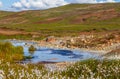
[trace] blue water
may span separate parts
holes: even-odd
[[[36,43],[31,42],[19,41],[11,41],[13,45],[18,46],[23,46],[24,48],[24,55],[27,56],[32,56],[33,58],[25,61],[28,62],[34,63],[43,62],[64,62],[68,61],[66,62],[73,61],[78,61],[87,59],[92,58],[98,58],[99,56],[99,55],[91,53],[92,52],[85,52],[78,50],[68,50],[58,49],[54,49],[43,47],[38,47]],[[29,52],[28,49],[30,45],[33,45],[38,49],[34,52]],[[25,43],[29,44],[29,46],[24,44],[27,44]]]

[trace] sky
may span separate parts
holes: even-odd
[[[0,0],[0,10],[11,11],[15,11],[30,10],[41,10],[51,8],[65,5],[73,3],[81,3],[79,4],[86,3],[109,3],[120,2],[120,0]]]

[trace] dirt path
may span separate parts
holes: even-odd
[[[4,29],[1,29],[0,27],[0,34],[5,35],[17,35],[21,34],[25,35],[30,34],[34,35],[35,34],[39,34],[35,32],[28,32],[17,30]]]

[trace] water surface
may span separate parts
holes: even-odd
[[[32,42],[20,41],[11,41],[13,45],[18,46],[23,46],[24,48],[24,55],[27,56],[32,56],[33,58],[25,61],[28,62],[34,63],[43,62],[67,62],[65,61],[69,62],[74,61],[78,61],[87,59],[92,58],[98,58],[99,56],[99,55],[88,52],[84,52],[79,50],[71,50],[57,49],[53,49],[44,47],[40,47],[36,45],[38,44]],[[30,45],[33,45],[38,49],[34,52],[29,52],[28,49]]]

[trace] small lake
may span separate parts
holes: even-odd
[[[49,48],[37,46],[37,44],[33,42],[19,41],[11,41],[13,45],[18,46],[23,46],[24,48],[24,55],[27,56],[31,56],[34,58],[27,60],[23,61],[26,62],[36,63],[41,62],[65,62],[78,61],[87,59],[92,58],[99,58],[99,55],[88,52],[84,52],[79,50],[72,50],[58,49],[54,48],[56,49],[50,48]],[[30,45],[33,45],[38,49],[34,52],[29,52],[28,49]],[[29,45],[26,45],[27,44]]]

